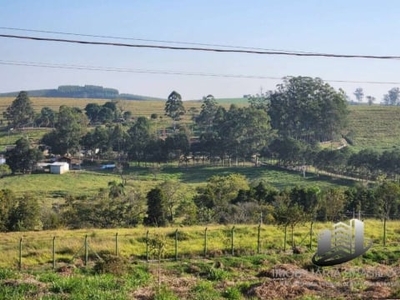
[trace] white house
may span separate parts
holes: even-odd
[[[55,162],[51,164],[50,165],[50,173],[55,174],[62,174],[69,171],[69,164],[66,162]]]

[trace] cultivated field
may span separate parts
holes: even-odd
[[[400,147],[400,142],[399,138],[400,134],[400,107],[394,106],[380,106],[376,105],[372,106],[360,105],[350,106],[349,129],[352,133],[352,139],[355,143],[354,145],[355,149],[359,150],[367,148],[377,150],[391,150],[395,147]]]

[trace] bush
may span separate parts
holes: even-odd
[[[104,257],[102,261],[97,261],[93,269],[95,273],[99,274],[103,274],[108,273],[113,274],[119,276],[123,275],[127,273],[129,268],[129,262],[125,259],[118,256],[110,255]]]

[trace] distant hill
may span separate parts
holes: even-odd
[[[30,97],[41,97],[64,98],[84,98],[107,99],[136,100],[166,100],[162,99],[153,97],[130,94],[120,94],[117,89],[109,88],[105,88],[101,86],[87,85],[83,86],[69,85],[63,85],[65,86],[60,86],[56,89],[50,89],[30,90],[26,91]],[[0,93],[0,97],[15,97],[18,95],[19,91],[18,92]]]

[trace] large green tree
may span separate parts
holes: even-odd
[[[158,187],[157,187],[150,190],[146,196],[148,209],[147,210],[147,216],[144,220],[144,225],[155,226],[165,226],[167,223],[167,218],[168,212],[167,210],[165,196],[162,190]]]
[[[57,154],[65,155],[66,154],[74,154],[78,152],[81,147],[80,144],[81,138],[85,135],[87,130],[87,126],[89,122],[86,115],[78,108],[63,105],[59,108],[58,121],[55,126],[55,129],[43,136],[42,142],[47,145],[51,147],[52,153]]]
[[[6,161],[11,170],[13,174],[18,173],[26,174],[32,172],[36,165],[43,157],[43,155],[41,151],[37,149],[31,147],[29,140],[26,138],[21,138],[16,141],[14,148],[6,152]]]
[[[218,109],[218,104],[214,97],[215,96],[209,95],[205,97],[203,97],[203,104],[202,104],[200,113],[196,118],[195,120],[198,125],[203,126],[207,128],[211,128],[212,127],[215,116]]]
[[[9,229],[15,231],[23,231],[42,230],[42,223],[40,219],[40,210],[41,210],[38,199],[34,196],[30,194],[25,194],[19,199],[17,204],[12,211],[10,215],[9,222]]]
[[[270,95],[270,103],[269,114],[271,118],[271,124],[273,128],[278,130],[280,135],[304,140],[310,142],[332,140],[335,136],[340,135],[342,130],[346,125],[348,113],[347,104],[345,94],[342,90],[337,91],[332,87],[318,78],[302,77],[290,77],[284,79],[284,83],[277,86],[277,90]]]
[[[174,131],[176,127],[176,122],[180,120],[181,118],[186,112],[185,108],[183,104],[181,95],[175,91],[173,91],[168,97],[168,98],[165,105],[165,115],[169,116],[174,122]]]
[[[47,107],[43,107],[41,110],[40,114],[37,117],[35,123],[40,127],[44,126],[45,127],[54,127],[54,126],[56,122],[56,112],[51,109],[52,108]]]
[[[147,156],[146,150],[151,140],[150,121],[145,117],[139,117],[135,123],[128,131],[129,136],[131,141],[130,146],[128,153],[129,158],[135,160],[139,163],[145,160],[146,154]]]
[[[28,96],[28,93],[24,91],[21,91],[16,98],[3,114],[5,118],[9,121],[11,126],[15,128],[19,128],[30,125],[34,121],[35,113],[32,104]]]

